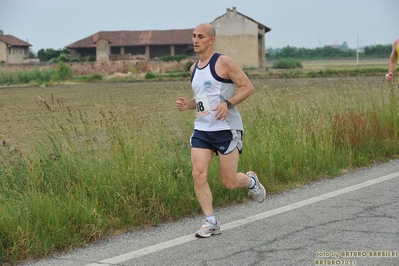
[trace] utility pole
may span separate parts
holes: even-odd
[[[359,36],[357,33],[357,47],[356,51],[357,55],[357,65],[359,65]]]

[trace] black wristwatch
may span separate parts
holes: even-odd
[[[227,100],[225,100],[225,101],[229,110],[230,109],[233,107],[233,104]]]

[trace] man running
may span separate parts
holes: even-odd
[[[215,153],[218,157],[221,178],[225,188],[230,189],[248,187],[250,195],[259,202],[263,202],[266,196],[266,191],[264,187],[259,181],[255,172],[249,170],[246,174],[237,172],[239,156],[242,150],[242,141],[243,125],[241,117],[235,106],[242,102],[254,92],[254,87],[246,75],[234,60],[226,56],[214,52],[212,46],[216,39],[215,28],[210,24],[200,24],[194,29],[192,38],[194,50],[199,56],[199,60],[190,67],[191,80],[194,96],[190,101],[180,96],[176,103],[179,112],[189,109],[196,109],[196,118],[194,122],[194,131],[190,139],[191,149],[192,177],[193,175],[195,193],[205,216],[202,227],[196,232],[195,237],[207,237],[222,233],[214,215],[212,193],[207,180],[208,169],[212,158]],[[239,88],[236,92],[235,85]]]

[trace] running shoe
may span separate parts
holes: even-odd
[[[257,176],[255,172],[251,171],[250,171],[246,173],[246,175],[252,178],[254,178],[255,182],[255,186],[251,189],[250,188],[248,194],[253,196],[254,199],[260,203],[264,201],[266,197],[266,191],[264,187],[259,181]]]
[[[214,224],[211,222],[207,220],[203,220],[203,224],[197,232],[196,232],[195,236],[199,238],[206,238],[211,236],[212,235],[217,235],[222,233],[218,224]]]

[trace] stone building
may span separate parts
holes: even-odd
[[[138,56],[145,56],[146,60],[167,55],[186,54],[192,53],[193,50],[191,38],[193,29],[183,29],[179,30],[158,30],[136,31],[102,31],[66,46],[70,50],[72,58],[78,54],[82,56],[92,56],[96,58],[96,61],[117,60],[131,60]]]
[[[215,28],[217,37],[214,46],[214,50],[233,58],[241,67],[248,68],[260,68],[264,67],[266,62],[265,51],[266,33],[270,31],[271,29],[247,16],[237,11],[235,6],[231,9],[227,8],[227,13],[217,18],[211,23]]]
[[[71,44],[65,47],[70,50],[72,58],[79,53],[82,57],[89,56],[95,57],[97,61],[120,60],[132,60],[140,56],[147,60],[167,55],[173,55],[184,54],[193,55],[192,36],[193,28],[188,29],[172,30],[121,31],[101,31]],[[227,12],[210,23],[215,27],[217,38],[214,46],[214,50],[231,57],[243,68],[260,68],[264,67],[266,62],[265,53],[266,33],[270,31],[271,29],[249,17],[238,12],[234,6],[232,9],[227,8]]]
[[[2,30],[0,30],[0,62],[2,62],[12,64],[19,64],[24,62],[24,60],[29,58],[29,46],[33,46],[27,42],[21,40],[11,35],[4,35]]]

